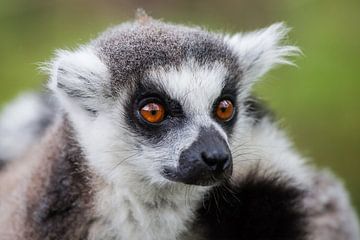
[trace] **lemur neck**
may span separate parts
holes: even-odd
[[[177,239],[180,234],[188,230],[189,223],[193,221],[196,210],[201,203],[207,188],[191,186],[180,184],[165,186],[158,186],[138,180],[119,184],[111,184],[104,187],[98,192],[96,205],[97,213],[112,229],[113,236],[106,235],[105,238],[114,237],[120,237],[123,239],[144,239],[144,236],[149,236],[145,239]],[[109,227],[101,226],[105,229]]]

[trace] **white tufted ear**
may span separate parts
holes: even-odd
[[[281,64],[292,64],[288,57],[300,54],[301,52],[298,47],[283,44],[283,42],[286,37],[289,30],[283,23],[276,23],[268,27],[254,32],[244,33],[240,33],[230,36],[225,36],[224,40],[233,50],[238,57],[244,75],[243,76],[245,85],[250,85],[276,65]]]
[[[50,75],[50,79],[48,86],[66,109],[68,105],[71,109],[77,105],[80,110],[93,114],[97,112],[106,98],[110,97],[110,75],[106,66],[90,47],[82,47],[75,51],[60,50],[56,52],[55,58],[46,68]]]

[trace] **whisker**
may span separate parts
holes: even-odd
[[[123,163],[132,158],[140,154],[138,151],[137,153],[135,153],[125,158],[117,164],[115,166],[112,171],[113,171],[123,164]]]

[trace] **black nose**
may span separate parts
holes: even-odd
[[[210,185],[230,177],[232,172],[232,158],[230,150],[226,141],[213,126],[212,128],[202,128],[196,141],[195,141],[185,150],[181,153],[177,168],[165,168],[163,174],[167,178],[170,180],[195,185]]]
[[[202,152],[201,155],[202,161],[208,166],[210,170],[214,172],[215,175],[227,169],[230,165],[229,157],[229,153],[222,151],[217,150],[219,149],[213,149],[215,150],[210,150]]]

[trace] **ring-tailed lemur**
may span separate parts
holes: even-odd
[[[58,51],[55,58],[48,66],[50,77],[49,86],[58,104],[43,104],[44,98],[33,97],[32,105],[24,100],[6,109],[1,121],[0,159],[17,158],[3,166],[0,176],[0,239],[114,239],[128,240],[145,239],[151,240],[180,239],[303,240],[359,240],[357,220],[342,185],[330,173],[316,170],[293,150],[289,141],[262,106],[251,94],[252,84],[276,64],[290,64],[288,57],[299,53],[298,48],[282,44],[288,30],[283,24],[279,23],[255,32],[231,35],[211,33],[201,28],[164,23],[141,14],[137,20],[111,28],[94,40],[73,51]]]

